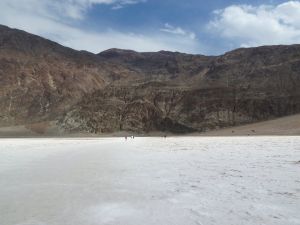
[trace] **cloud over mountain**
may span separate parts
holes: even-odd
[[[274,4],[279,1],[262,0],[254,6],[253,1],[242,0],[246,4],[232,4],[228,1],[223,0],[205,3],[199,0],[173,1],[170,5],[168,1],[132,0],[7,0],[0,0],[0,24],[19,29],[45,37],[66,46],[79,50],[86,50],[96,53],[111,48],[132,49],[138,51],[155,51],[164,50],[213,55],[220,54],[238,47],[245,47],[280,44],[295,44],[300,43],[300,1],[288,1]]]
[[[195,33],[187,31],[180,27],[175,27],[169,24],[170,23],[165,23],[164,27],[160,29],[163,32],[174,34],[178,35],[187,36],[192,39],[195,39],[196,37]]]
[[[132,49],[138,51],[155,51],[164,50],[190,52],[195,52],[197,45],[196,41],[187,36],[176,36],[169,34],[163,34],[158,31],[155,34],[147,29],[136,32],[127,31],[114,29],[108,26],[95,31],[83,27],[77,26],[77,21],[84,20],[86,11],[93,6],[98,4],[107,5],[111,5],[112,9],[121,8],[126,5],[130,5],[147,2],[144,0],[68,0],[64,1],[52,0],[2,0],[0,3],[1,12],[0,17],[0,23],[13,27],[25,30],[32,33],[48,38],[66,46],[79,50],[86,50],[96,53],[111,48],[115,48]]]
[[[291,44],[300,42],[300,1],[289,1],[278,5],[262,5],[258,6],[246,5],[232,5],[223,9],[214,11],[215,16],[214,20],[210,22],[208,26],[209,30],[214,32],[231,41],[245,47],[262,45],[281,44]]]

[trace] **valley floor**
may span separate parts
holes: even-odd
[[[300,225],[300,137],[275,137],[181,137],[159,138],[138,138],[125,140],[124,138],[46,139],[0,139],[0,224],[7,225],[174,225],[235,225],[239,224],[248,225],[258,224],[271,225]]]
[[[248,125],[232,127],[203,133],[198,133],[188,134],[188,136],[255,136],[262,136],[266,135],[287,136],[296,135],[300,136],[300,114],[297,114],[272,120],[250,124]],[[122,132],[103,134],[73,133],[73,134],[63,133],[58,127],[54,121],[50,121],[52,122],[47,122],[36,124],[6,127],[0,127],[0,138],[29,137],[95,137],[99,136],[106,137],[120,137],[129,136],[133,134],[126,132]],[[166,134],[162,132],[151,132],[153,133],[141,134],[139,136],[163,136]],[[172,134],[168,134],[168,136],[172,136]]]

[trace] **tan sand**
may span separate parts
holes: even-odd
[[[281,118],[262,122],[246,125],[228,128],[207,132],[200,135],[209,136],[242,136],[265,135],[300,135],[300,114],[296,115]]]

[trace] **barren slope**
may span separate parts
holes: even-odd
[[[192,55],[166,51],[141,53],[129,50],[111,49],[98,54],[94,54],[82,51],[76,51],[40,37],[22,31],[0,26],[0,126],[14,126],[57,121],[56,126],[63,132],[85,132],[99,134],[117,132],[128,132],[145,133],[157,131],[179,133],[201,132],[267,120],[289,115],[300,113],[300,45],[280,46],[267,46],[245,49],[238,49],[219,56]]]
[[[295,115],[284,117],[277,119],[261,122],[247,125],[228,128],[225,128],[220,130],[207,132],[201,135],[208,136],[246,136],[251,135],[249,136],[258,135],[300,135],[300,115],[298,114],[296,115]]]

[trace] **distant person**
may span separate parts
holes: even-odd
[[[125,136],[125,140],[127,140],[127,136]]]

